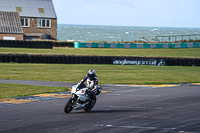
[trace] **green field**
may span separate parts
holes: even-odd
[[[53,55],[57,54],[62,55],[90,55],[109,56],[130,56],[155,57],[179,57],[196,58],[200,58],[200,48],[194,48],[176,49],[117,49],[99,48],[77,48],[79,49],[71,48],[62,48],[44,49],[36,49],[18,48],[0,48],[0,54],[10,53],[17,54],[49,54]]]
[[[171,66],[145,66],[123,65],[85,65],[81,64],[79,65],[67,64],[69,65],[63,64],[28,64],[6,63],[1,63],[0,66],[1,79],[6,79],[29,80],[53,81],[68,82],[78,82],[86,75],[88,70],[92,68],[96,70],[100,85],[101,84],[160,84],[189,83],[200,82],[200,67],[193,67]]]

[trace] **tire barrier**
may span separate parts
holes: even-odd
[[[157,44],[150,43],[152,44],[148,43],[96,43],[92,42],[88,43],[82,42],[74,42],[74,48],[125,48],[130,49],[135,48],[133,49],[141,48],[139,49],[146,48],[146,49],[153,48],[196,48],[200,47],[200,43],[199,42],[189,43],[155,43]]]
[[[3,63],[15,62],[18,63],[35,63],[64,64],[105,64],[124,65],[146,65],[171,66],[200,66],[200,58],[181,58],[155,57],[125,57],[105,56],[80,56],[66,55],[68,56],[62,55],[38,55],[20,54],[0,54],[0,62]]]
[[[53,46],[56,47],[74,47],[74,42],[53,42]]]
[[[52,49],[54,47],[74,47],[74,43],[72,42],[60,42],[44,41],[26,41],[10,40],[0,40],[0,47],[7,47],[22,48],[39,48]]]
[[[7,47],[22,48],[37,48],[52,49],[53,47],[53,42],[51,41],[27,41],[11,40],[0,40],[0,47]]]

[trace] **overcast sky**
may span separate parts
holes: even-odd
[[[72,24],[95,25],[101,25],[122,26],[141,26],[164,27],[195,27],[200,28],[200,0],[53,0],[54,5],[58,19],[58,24]]]

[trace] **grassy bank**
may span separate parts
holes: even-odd
[[[70,82],[78,82],[86,75],[88,70],[91,68],[96,69],[100,84],[160,84],[189,83],[200,82],[200,67],[193,67],[171,66],[144,66],[122,65],[75,65],[69,64],[71,65],[59,64],[28,64],[6,63],[0,63],[0,67],[1,79],[6,79],[29,80],[53,81]]]
[[[68,55],[86,55],[113,56],[137,56],[164,57],[175,57],[200,58],[200,48],[194,48],[176,49],[116,49],[98,48],[81,48],[77,49],[73,48],[62,48],[44,49],[36,49],[18,48],[0,48],[0,54],[8,53],[19,54],[53,54]]]
[[[41,86],[36,86],[26,85],[10,84],[1,84],[0,82],[0,99],[3,98],[15,97],[31,95],[44,93],[59,92],[67,91],[70,89],[63,87],[57,87]]]

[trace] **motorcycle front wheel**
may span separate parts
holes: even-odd
[[[65,113],[69,113],[73,110],[75,101],[73,98],[70,98],[65,105],[64,109]]]
[[[83,109],[87,112],[91,111],[94,106],[95,106],[97,98],[96,97],[87,104],[85,109]]]

